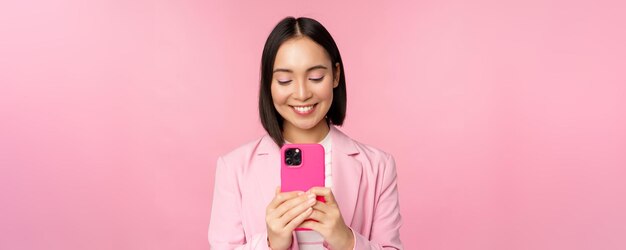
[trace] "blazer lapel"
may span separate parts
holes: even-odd
[[[344,221],[348,226],[352,225],[353,218],[357,203],[361,180],[362,170],[362,164],[354,156],[359,153],[352,139],[351,139],[332,125],[331,129],[332,157],[331,163],[332,165],[332,186],[331,188],[339,206]]]
[[[264,135],[256,151],[256,156],[262,165],[266,170],[258,173],[258,178],[255,178],[262,195],[267,199],[272,200],[275,194],[275,188],[281,184],[280,175],[280,150],[269,135]]]

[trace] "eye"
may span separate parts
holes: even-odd
[[[278,83],[282,85],[285,85],[291,82],[293,80],[277,80]]]
[[[321,82],[323,80],[324,76],[320,76],[322,77],[314,78],[310,78],[308,79],[314,82]]]

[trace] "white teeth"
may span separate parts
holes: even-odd
[[[310,111],[313,107],[313,105],[309,106],[300,107],[294,106],[294,109],[297,109],[295,110],[302,113]]]

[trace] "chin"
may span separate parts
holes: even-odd
[[[313,128],[317,126],[322,120],[319,120],[315,122],[311,122],[295,121],[291,120],[290,123],[295,127],[302,130],[308,130]]]
[[[294,126],[302,130],[308,130],[313,128],[318,124],[308,124],[308,123],[306,124],[292,123]]]

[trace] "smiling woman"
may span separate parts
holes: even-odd
[[[318,138],[302,138],[307,142],[320,142],[320,135],[328,133],[328,124],[342,125],[345,117],[346,107],[346,86],[342,60],[337,45],[328,31],[317,21],[307,18],[286,18],[278,24],[270,34],[266,42],[262,57],[259,108],[262,124],[277,145],[282,146],[284,138],[293,142],[294,136],[303,136],[314,135],[310,133],[291,133],[298,130],[299,126],[291,126],[298,122],[307,129],[314,129]],[[295,118],[294,113],[308,116]],[[323,120],[327,120],[327,124],[318,123]],[[291,127],[286,129],[282,126]]]
[[[398,203],[397,178],[395,162],[392,156],[376,148],[354,141],[334,126],[343,124],[346,112],[346,85],[342,60],[336,44],[330,34],[320,23],[313,19],[288,17],[279,22],[267,39],[262,57],[259,99],[259,112],[266,135],[218,158],[209,235],[210,249],[289,249],[296,247],[303,249],[402,249],[399,233],[401,222]],[[325,155],[325,186],[312,188],[305,192],[280,192],[280,147],[290,143],[318,143],[323,146]],[[295,228],[308,228],[312,230],[300,231]],[[323,201],[315,200],[317,196],[323,196]]]
[[[284,120],[283,125],[284,138],[288,141],[301,141],[309,143],[316,143],[322,140],[329,128],[327,124],[322,122],[330,109],[333,99],[333,89],[339,86],[339,76],[341,72],[338,61],[332,68],[330,59],[325,51],[325,49],[306,36],[301,36],[287,40],[279,49],[275,59],[273,80],[277,83],[271,84],[271,91],[274,107]],[[319,133],[303,133],[307,131],[319,131]],[[306,136],[317,136],[312,139]]]

